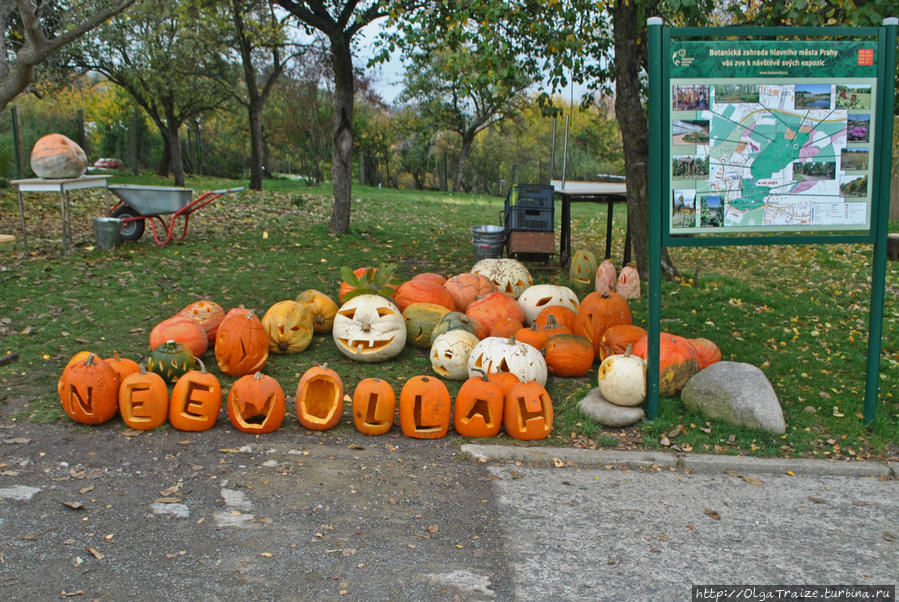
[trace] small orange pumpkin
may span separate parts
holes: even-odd
[[[296,410],[299,421],[306,429],[322,431],[330,429],[337,425],[343,413],[344,395],[344,387],[340,376],[326,365],[310,367],[302,376],[296,392]]]
[[[116,372],[120,384],[124,381],[127,376],[140,371],[140,367],[136,361],[127,358],[123,358],[119,356],[118,352],[115,352],[112,358],[105,358],[105,360]]]
[[[207,372],[204,364],[200,361],[200,369],[187,372],[178,379],[173,388],[170,397],[168,414],[170,423],[175,429],[193,432],[209,430],[215,425],[222,403],[222,394],[220,382],[214,375]]]
[[[79,423],[92,425],[104,423],[114,417],[118,409],[118,397],[119,383],[118,376],[112,366],[90,352],[85,360],[68,364],[64,369],[57,387],[63,409],[70,418]]]
[[[280,427],[284,419],[286,408],[285,396],[283,390],[277,380],[260,372],[253,375],[246,375],[235,381],[227,397],[227,412],[231,423],[237,430],[248,433],[261,434],[272,432]]]
[[[551,431],[553,423],[553,410],[552,401],[545,388],[535,381],[528,381],[512,386],[506,396],[504,408],[504,426],[507,434],[514,438],[522,440],[535,440],[547,438]]]
[[[206,332],[209,345],[213,345],[215,340],[218,327],[225,316],[225,312],[222,306],[208,299],[204,299],[189,304],[176,314],[176,316],[183,316],[191,318],[200,324]]]
[[[139,367],[138,371],[130,374],[124,378],[119,388],[118,401],[118,407],[122,420],[128,427],[138,430],[150,430],[163,424],[168,416],[169,408],[169,394],[167,384],[161,376],[153,372],[148,372],[143,367]]]
[[[588,373],[594,363],[594,356],[593,347],[589,340],[582,336],[570,334],[559,334],[549,337],[544,345],[546,362],[549,372],[556,376],[567,377],[581,377]]]
[[[172,341],[186,345],[195,357],[202,357],[208,348],[209,342],[206,330],[195,320],[183,315],[177,315],[159,322],[151,331],[149,337],[149,344],[151,349],[155,349],[168,341]]]
[[[646,335],[647,331],[642,327],[630,324],[617,324],[609,327],[604,331],[601,337],[600,344],[599,361],[603,360],[610,355],[620,355],[624,353],[628,346],[633,346],[638,340]]]
[[[386,381],[376,378],[366,378],[357,385],[353,394],[353,413],[354,425],[360,433],[368,435],[381,435],[387,433],[393,425],[396,406],[396,397],[392,386]]]
[[[500,385],[482,375],[472,377],[466,380],[460,388],[456,397],[453,414],[453,426],[457,434],[468,437],[494,437],[499,433],[503,421],[504,393]]]
[[[448,431],[451,419],[451,409],[452,401],[448,390],[442,381],[430,376],[418,375],[409,379],[402,388],[399,400],[400,423],[403,434],[407,437],[425,439],[434,439],[444,437]]]
[[[551,315],[559,325],[567,327],[573,333],[578,312],[567,306],[554,305],[545,307],[542,309],[535,320],[536,327],[545,327]]]

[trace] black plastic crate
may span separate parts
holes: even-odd
[[[543,185],[519,184],[514,187],[507,198],[507,205],[516,206],[545,209],[553,207],[553,198],[554,190],[552,186],[548,185]]]
[[[506,213],[506,231],[531,231],[550,232],[554,230],[554,211],[552,205],[548,208],[534,208],[518,205],[509,207]]]

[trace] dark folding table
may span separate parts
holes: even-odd
[[[571,216],[570,203],[578,202],[607,203],[606,241],[604,258],[611,258],[613,210],[614,203],[627,202],[626,184],[617,182],[604,182],[570,181],[553,180],[554,193],[562,202],[560,245],[560,263],[566,269],[569,265],[572,253],[571,246]],[[628,224],[626,231],[623,265],[627,265],[631,259],[630,229]]]

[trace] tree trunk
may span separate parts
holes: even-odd
[[[262,112],[263,104],[258,96],[252,94],[248,106],[248,113],[250,132],[250,177],[249,188],[252,190],[262,190],[263,174],[263,157],[264,157],[262,125]]]
[[[614,12],[614,43],[616,62],[616,86],[615,109],[623,140],[627,193],[627,214],[634,254],[641,277],[647,279],[649,272],[649,242],[648,238],[650,213],[648,189],[648,164],[649,136],[647,118],[641,101],[640,76],[647,41],[645,35],[641,37],[642,25],[637,22],[637,3],[625,0],[617,0]],[[667,249],[662,249],[662,275],[669,280],[679,273],[670,258]]]
[[[329,234],[342,234],[348,231],[350,222],[354,133],[352,125],[354,106],[354,87],[351,49],[349,40],[343,38],[343,34],[337,34],[331,37],[331,56],[335,77],[335,125],[333,137],[332,166],[331,170],[334,194],[332,214],[328,230]]]
[[[472,149],[476,131],[467,131],[462,133],[462,142],[458,160],[453,180],[453,191],[459,192],[463,190],[463,179],[468,157]]]
[[[170,117],[163,132],[167,147],[169,151],[170,166],[174,181],[174,186],[184,186],[185,182],[185,173],[180,144],[180,135],[179,133],[180,125],[174,118]]]

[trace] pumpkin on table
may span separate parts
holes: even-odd
[[[352,401],[354,425],[360,433],[368,435],[381,435],[387,433],[393,425],[396,408],[396,397],[392,386],[386,381],[374,377],[361,380],[354,390]]]
[[[57,387],[63,409],[70,418],[79,423],[92,425],[104,423],[114,417],[118,409],[119,380],[115,370],[105,361],[91,353],[82,361],[70,363],[64,369]]]
[[[227,412],[231,423],[237,430],[248,433],[259,434],[270,433],[279,428],[283,421],[286,410],[285,394],[279,383],[273,377],[257,372],[252,375],[246,375],[235,381],[227,397]]]
[[[191,370],[179,378],[172,389],[170,397],[168,413],[169,421],[173,428],[184,431],[195,432],[204,431],[212,428],[216,423],[222,402],[222,392],[220,383],[216,376],[206,371],[205,365],[200,361],[200,369]]]
[[[87,156],[82,148],[71,139],[61,134],[52,133],[42,137],[34,144],[30,157],[30,165],[33,171],[39,178],[54,179],[72,179],[81,177],[85,172],[88,166]]]

